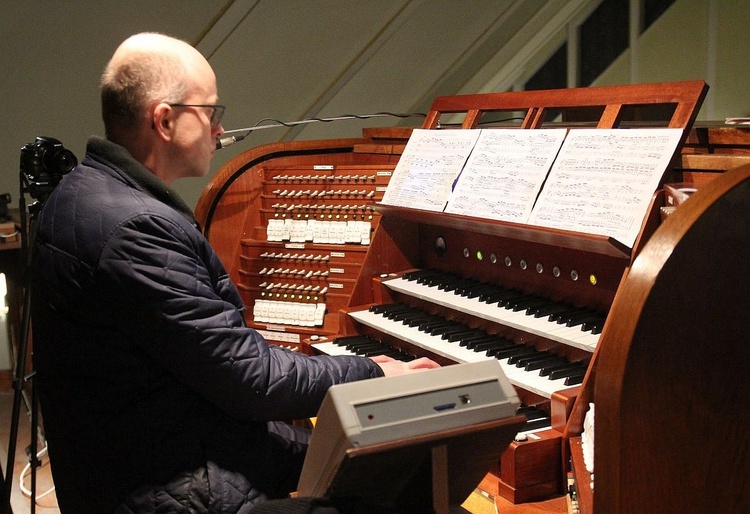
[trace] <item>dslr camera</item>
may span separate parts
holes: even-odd
[[[78,163],[74,154],[65,148],[59,140],[49,137],[36,137],[35,142],[24,145],[21,150],[20,165],[21,174],[30,195],[35,198],[48,195],[52,192],[64,175],[71,171]]]

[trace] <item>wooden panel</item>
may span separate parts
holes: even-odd
[[[657,231],[636,260],[611,311],[621,321],[613,327],[599,353],[595,388],[596,416],[595,488],[594,503],[595,512],[618,513],[645,512],[746,512],[750,501],[750,378],[750,347],[747,343],[746,313],[750,311],[750,276],[746,269],[750,256],[750,227],[746,214],[750,208],[750,166],[744,166],[721,175],[690,198]]]

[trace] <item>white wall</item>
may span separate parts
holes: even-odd
[[[115,47],[128,35],[143,30],[159,30],[194,42],[230,2],[226,0],[122,0],[118,2],[37,0],[30,2],[3,2],[0,18],[0,108],[0,193],[11,192],[14,205],[18,205],[20,147],[41,134],[58,138],[79,157],[83,156],[86,139],[93,134],[102,134],[97,89],[99,75]],[[680,0],[640,39],[637,82],[706,79],[712,87],[699,119],[720,121],[729,116],[750,115],[748,59],[750,16],[750,3],[746,0]],[[483,32],[476,18],[489,17],[499,20],[493,30],[511,27],[501,17],[520,10],[529,0],[462,0],[462,5],[472,6],[461,20],[449,13],[448,20],[432,18],[455,3],[439,0],[379,0],[377,20],[371,9],[365,17],[370,25],[395,28],[385,24],[394,19],[402,23],[401,29],[414,33],[414,40],[402,44],[401,58],[420,59],[433,65],[419,67],[419,76],[437,73],[438,62],[444,62],[446,77],[458,61],[458,46],[449,54],[450,45],[471,45],[473,36],[478,42],[496,33]],[[209,61],[224,72],[219,77],[220,94],[232,107],[227,114],[227,128],[245,127],[264,115],[288,116],[287,120],[310,107],[310,99],[277,91],[287,102],[263,105],[263,85],[269,76],[294,65],[295,60],[321,60],[331,51],[314,46],[318,40],[331,45],[354,45],[354,40],[324,37],[306,39],[309,54],[288,56],[289,62],[275,61],[276,54],[249,67],[241,52],[258,52],[263,44],[273,44],[261,38],[242,50],[233,40]],[[361,105],[341,107],[356,112],[403,109],[410,104],[406,92],[390,91],[376,101],[369,89],[361,98]],[[362,15],[360,0],[336,0],[340,19],[330,21],[332,6],[327,2],[327,26],[319,25],[323,35],[345,24],[350,32],[369,26],[360,19],[355,23],[345,23],[344,17]],[[233,6],[244,3],[255,17],[270,8],[299,10],[310,0],[234,0]],[[392,51],[380,77],[384,84],[414,81],[417,71],[398,62]],[[630,56],[627,52],[600,79],[599,84],[631,83]],[[216,154],[213,170],[241,151],[279,136],[281,132],[268,132]],[[190,205],[195,205],[209,178],[179,180],[174,186]],[[278,42],[293,36],[294,26],[275,25],[269,32]],[[456,25],[463,38],[445,36],[449,21]],[[238,107],[251,99],[263,109],[253,108],[250,115]],[[404,37],[396,31],[381,46],[387,48]],[[425,48],[433,45],[437,49],[427,56],[415,47],[427,39]],[[349,136],[359,135],[358,125],[352,124]],[[238,54],[236,65],[231,64],[232,47]],[[366,86],[353,79],[350,84],[362,90]],[[316,137],[326,127],[320,123],[315,130]],[[423,18],[426,26],[417,29],[416,22]],[[328,82],[340,80],[334,71]],[[296,109],[287,108],[292,101],[299,104]],[[432,16],[424,16],[420,9],[429,10]],[[329,127],[341,132],[343,124]],[[351,87],[341,87],[340,92],[351,92]],[[305,75],[294,80],[305,84]],[[365,45],[371,37],[360,37]],[[715,20],[709,15],[713,5]],[[419,91],[408,91],[416,97]]]
[[[709,92],[697,119],[707,121],[722,121],[728,117],[750,116],[750,60],[747,55],[750,44],[750,3],[746,0],[679,0],[653,25],[641,36],[637,53],[638,61],[635,65],[636,80],[641,83],[683,80],[705,80],[709,86]],[[631,54],[628,50],[596,81],[595,85],[631,83]]]

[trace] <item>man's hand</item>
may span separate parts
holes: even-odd
[[[383,371],[385,376],[393,376],[400,375],[422,371],[429,369],[439,368],[441,366],[430,359],[425,357],[416,359],[409,362],[400,361],[384,355],[370,357],[370,359],[379,365]]]

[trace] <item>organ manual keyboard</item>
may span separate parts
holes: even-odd
[[[609,319],[608,312],[633,259],[659,223],[660,195],[656,190],[632,249],[611,237],[379,203],[375,208],[380,218],[347,309],[342,309],[338,335],[311,341],[311,352],[372,354],[390,351],[398,358],[429,356],[445,365],[498,360],[525,407],[544,414],[547,426],[527,431],[500,456],[481,486],[486,492],[519,503],[563,493],[563,472],[568,465],[562,437],[570,410],[601,341],[605,341],[608,326],[618,321]],[[521,112],[524,120],[518,129],[538,129],[549,125],[549,112],[594,112],[594,125],[601,129],[627,126],[649,106],[669,109],[667,120],[658,126],[682,129],[681,141],[686,137],[707,89],[703,82],[679,83],[439,97],[434,101],[423,128],[434,129],[461,113],[463,130],[474,128],[491,113]]]

